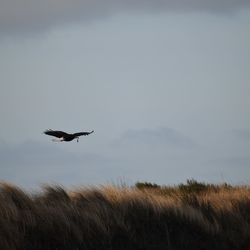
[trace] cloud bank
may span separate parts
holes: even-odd
[[[109,178],[109,174],[104,173],[100,174],[103,169],[108,172],[112,172],[110,169],[110,160],[106,157],[96,154],[83,152],[81,153],[71,153],[61,147],[63,145],[51,143],[42,143],[35,141],[27,141],[17,145],[13,145],[6,143],[0,141],[0,156],[1,162],[0,177],[0,181],[10,181],[28,187],[51,181],[65,184],[69,183],[77,184],[88,183],[89,180],[95,180],[97,183]]]
[[[42,31],[71,22],[82,21],[90,21],[97,20],[104,17],[108,17],[123,12],[128,12],[139,11],[149,13],[159,11],[173,11],[177,12],[182,11],[197,11],[220,12],[233,12],[241,9],[250,7],[250,1],[246,0],[174,0],[92,0],[45,0],[41,1],[37,0],[0,0],[0,34],[6,34],[28,32],[37,32]]]
[[[0,181],[6,181],[27,187],[36,187],[42,183],[59,183],[63,185],[92,185],[108,183],[116,183],[117,180],[122,179],[126,180],[131,183],[138,181],[147,181],[165,184],[182,182],[189,178],[208,181],[221,181],[223,175],[223,180],[232,183],[249,182],[250,171],[249,166],[250,164],[249,141],[242,143],[241,136],[248,134],[248,129],[231,131],[227,134],[218,136],[215,142],[197,141],[192,138],[173,128],[163,127],[158,128],[143,129],[130,129],[114,140],[114,144],[107,144],[105,151],[96,149],[92,153],[85,150],[73,151],[67,151],[74,145],[65,143],[59,143],[31,141],[27,141],[20,144],[12,145],[0,140],[0,157],[1,161],[0,176]],[[81,148],[81,142],[76,146]]]
[[[146,146],[155,147],[171,147],[175,149],[188,149],[192,148],[196,146],[196,144],[192,139],[176,130],[171,128],[165,127],[159,127],[161,128],[154,129],[150,129],[130,130],[126,131],[122,136],[118,142],[117,140],[117,145],[123,146],[125,145],[130,147],[134,145],[135,146],[137,147],[142,145]]]

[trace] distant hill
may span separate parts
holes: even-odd
[[[231,186],[226,184],[218,185],[200,183],[190,179],[186,184],[170,187],[149,183],[139,182],[133,187],[121,187],[107,186],[67,190],[59,186],[45,186],[40,193],[28,193],[15,186],[5,183],[1,183],[0,188],[0,249],[7,250],[67,250],[141,250],[228,250],[232,249],[249,250],[250,242],[250,186]]]

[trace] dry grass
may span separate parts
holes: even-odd
[[[174,187],[164,187],[145,185],[138,185],[132,188],[107,186],[96,188],[84,188],[68,191],[59,186],[45,186],[41,192],[36,194],[28,194],[17,187],[3,182],[0,186],[0,249],[6,250],[67,249],[105,249],[120,250],[147,249],[172,250],[187,249],[198,250],[207,249],[212,250],[249,249],[250,243],[250,187],[233,187],[226,185],[219,186],[200,184],[196,182],[190,182]]]

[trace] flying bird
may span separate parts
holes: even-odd
[[[70,134],[63,131],[57,131],[49,129],[45,131],[44,130],[44,134],[52,136],[59,138],[60,139],[53,139],[53,141],[60,142],[67,141],[65,142],[71,141],[75,139],[77,139],[77,143],[79,141],[79,137],[84,135],[85,136],[90,134],[94,132],[94,130],[93,130],[90,132],[81,132]]]

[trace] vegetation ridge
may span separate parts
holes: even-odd
[[[118,187],[112,186],[90,187],[83,187],[72,190],[68,190],[60,186],[44,186],[42,191],[38,193],[28,193],[16,186],[6,183],[0,183],[0,249],[9,250],[30,250],[51,249],[70,250],[74,249],[85,250],[131,250],[135,249],[148,250],[180,250],[184,249],[201,250],[233,250],[237,249],[242,250],[249,249],[250,243],[250,186],[231,186],[227,184],[217,185],[200,183],[189,179],[186,184],[170,187],[149,183],[139,182],[133,187]]]

